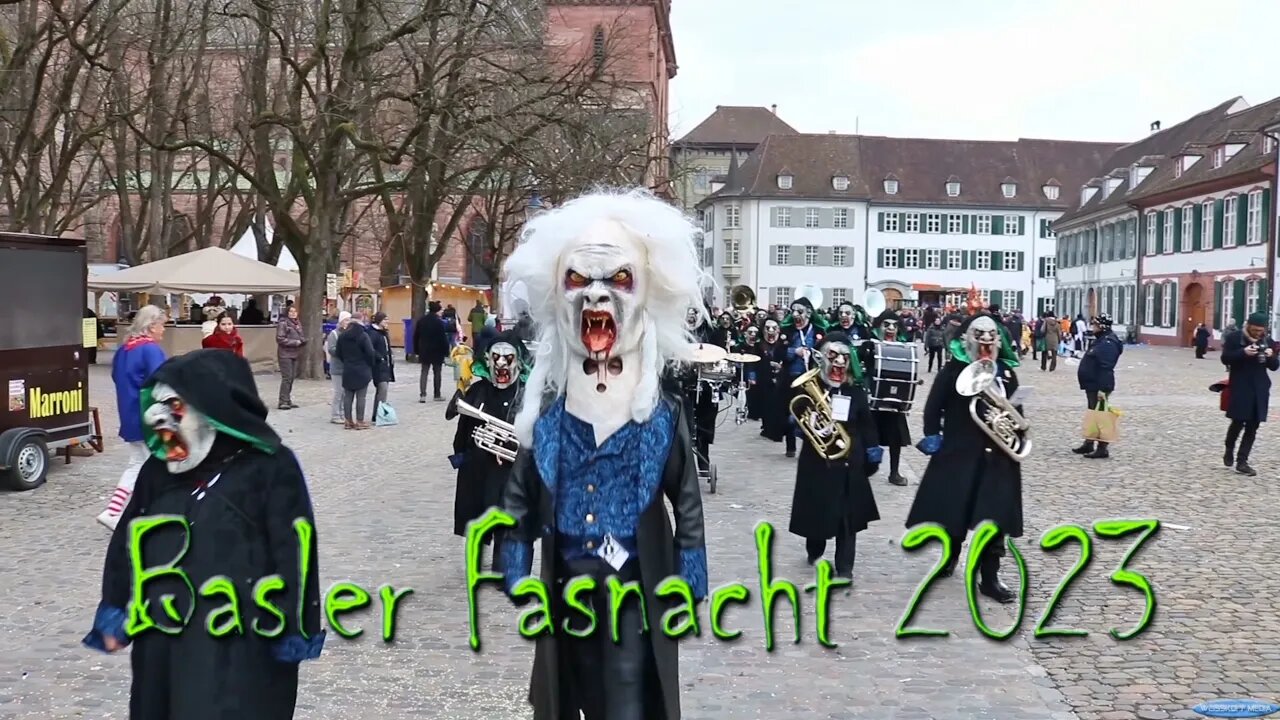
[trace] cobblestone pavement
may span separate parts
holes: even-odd
[[[800,583],[813,581],[799,539],[785,533],[795,465],[750,425],[735,427],[728,413],[712,452],[721,476],[719,495],[704,495],[713,586],[739,579],[753,589],[753,603],[727,612],[727,622],[744,633],[736,643],[722,643],[705,634],[682,644],[683,705],[686,718],[1085,719],[1196,717],[1187,708],[1216,697],[1280,697],[1280,569],[1272,558],[1280,533],[1267,514],[1280,500],[1274,480],[1280,456],[1274,423],[1263,427],[1254,460],[1258,478],[1236,476],[1220,466],[1221,438],[1226,425],[1207,386],[1223,374],[1216,357],[1197,362],[1184,350],[1127,348],[1119,372],[1124,435],[1111,460],[1090,462],[1073,455],[1084,403],[1070,364],[1049,375],[1024,367],[1023,384],[1037,386],[1028,407],[1037,448],[1024,467],[1028,535],[1018,541],[1031,577],[1022,629],[1008,642],[989,641],[973,627],[960,579],[938,580],[912,624],[949,630],[951,637],[896,640],[893,631],[912,593],[938,555],[936,545],[910,555],[897,545],[923,457],[911,448],[904,453],[913,486],[901,489],[873,479],[883,520],[861,535],[854,590],[832,597],[831,639],[840,647],[826,650],[816,640],[812,594],[802,594],[802,643],[790,643],[793,626],[785,605],[778,610],[776,651],[765,651],[752,530],[763,519],[776,524],[775,573]],[[392,393],[402,424],[356,434],[328,423],[327,383],[300,382],[295,393],[302,408],[270,418],[304,463],[316,505],[324,587],[347,579],[372,589],[387,583],[417,591],[401,603],[396,641],[385,645],[378,636],[378,609],[354,616],[366,635],[352,642],[331,635],[322,658],[303,666],[298,718],[314,719],[407,717],[499,720],[531,717],[524,700],[533,649],[514,631],[516,614],[494,589],[482,590],[482,653],[469,650],[461,540],[450,535],[454,476],[445,460],[453,432],[440,403],[417,404],[415,368],[402,367]],[[92,653],[78,645],[95,609],[106,531],[94,522],[124,463],[123,447],[110,441],[106,455],[55,465],[47,485],[33,492],[0,494],[0,719],[127,717],[128,658]],[[1093,540],[1094,562],[1071,584],[1050,624],[1088,630],[1088,637],[1031,637],[1051,594],[1080,554],[1072,542],[1052,554],[1035,547],[1044,531],[1063,522],[1090,524],[1104,518],[1156,518],[1167,524],[1130,563],[1152,581],[1160,605],[1149,631],[1128,643],[1111,639],[1106,630],[1132,628],[1144,612],[1142,593],[1107,581],[1133,540]],[[114,434],[114,399],[105,365],[92,370],[92,397]],[[992,627],[1008,628],[1013,614],[984,600],[981,608]],[[275,379],[259,377],[263,396],[275,397]],[[1006,560],[1006,582],[1017,580]]]

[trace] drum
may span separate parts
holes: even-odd
[[[727,359],[723,359],[710,363],[698,363],[697,370],[699,380],[712,383],[729,382],[736,380],[738,371],[736,365]]]
[[[912,343],[875,342],[875,374],[872,379],[870,405],[873,410],[906,413],[911,411],[918,385],[919,365],[918,346]]]

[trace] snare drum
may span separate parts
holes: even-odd
[[[735,364],[726,359],[711,363],[701,363],[696,366],[699,380],[712,383],[731,382],[737,379],[738,370]]]
[[[869,401],[872,410],[907,413],[911,410],[918,385],[919,362],[917,345],[910,343],[897,343],[878,341],[875,345],[875,354],[874,373]]]

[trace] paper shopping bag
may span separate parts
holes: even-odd
[[[1119,418],[1121,413],[1118,409],[1111,406],[1104,400],[1100,400],[1095,409],[1086,410],[1082,425],[1082,433],[1085,440],[1091,440],[1108,443],[1114,443],[1118,441],[1119,435]]]

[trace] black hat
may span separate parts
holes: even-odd
[[[1098,325],[1103,328],[1109,328],[1113,325],[1113,321],[1110,315],[1105,313],[1102,313],[1092,319],[1092,323]]]
[[[1262,312],[1256,312],[1249,315],[1246,320],[1246,325],[1262,326],[1264,327],[1268,325],[1268,316]]]
[[[806,297],[801,296],[790,302],[788,306],[789,308],[800,304],[812,312],[814,308],[811,301]]]
[[[900,322],[900,316],[892,310],[886,310],[876,317],[873,323],[873,326],[879,328],[886,320],[891,320],[895,322]]]

